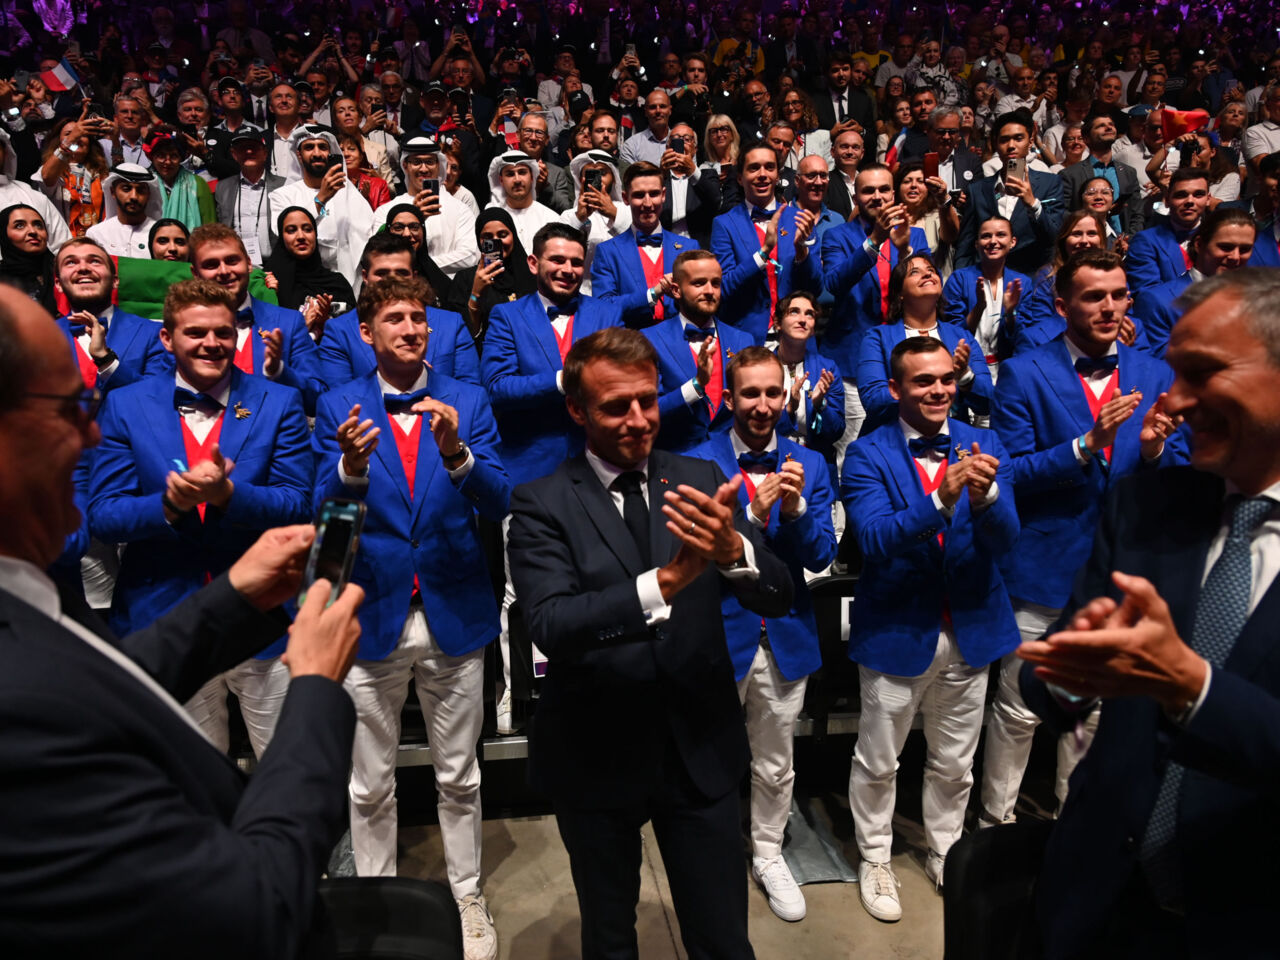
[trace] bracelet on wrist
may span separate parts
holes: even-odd
[[[182,509],[176,506],[169,497],[167,493],[163,493],[161,500],[162,506],[167,510],[180,517],[184,516],[190,513],[193,508]]]
[[[1081,454],[1086,461],[1092,460],[1093,456],[1092,452],[1087,448],[1086,435],[1081,435],[1077,441],[1078,448]]]

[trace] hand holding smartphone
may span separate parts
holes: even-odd
[[[362,502],[332,498],[322,502],[316,521],[316,535],[309,552],[298,598],[299,607],[305,603],[308,590],[317,579],[327,579],[331,585],[326,607],[336,600],[350,578],[367,509]]]

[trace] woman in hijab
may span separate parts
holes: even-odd
[[[148,245],[152,260],[189,262],[189,232],[182,221],[172,218],[164,218],[156,221],[150,232]]]
[[[453,280],[448,306],[459,311],[467,322],[478,347],[482,347],[484,333],[491,310],[498,304],[513,301],[537,290],[536,279],[528,265],[528,257],[516,234],[514,222],[506,210],[499,208],[487,208],[476,220],[477,241],[481,249],[481,261],[478,265],[459,272]]]
[[[277,220],[276,231],[279,241],[264,261],[263,268],[274,278],[276,295],[280,306],[302,310],[309,297],[328,295],[333,303],[344,304],[344,311],[354,305],[355,297],[349,282],[339,274],[323,266],[316,238],[316,222],[314,216],[303,207],[293,206],[282,211]]]
[[[412,200],[403,196],[392,201],[389,205],[384,230],[406,237],[413,246],[413,257],[414,269],[428,284],[435,296],[434,306],[460,313],[465,317],[466,313],[461,304],[456,306],[449,302],[449,295],[453,282],[438,266],[430,256],[425,241],[425,216]]]
[[[57,312],[54,300],[54,254],[48,250],[48,230],[41,214],[32,207],[17,204],[0,211],[0,263],[0,285],[16,287],[55,316]]]

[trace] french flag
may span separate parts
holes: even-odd
[[[48,89],[57,92],[69,91],[78,86],[80,82],[78,75],[67,59],[62,59],[52,70],[44,71],[39,74],[41,80]]]

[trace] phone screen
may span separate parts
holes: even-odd
[[[350,576],[365,515],[365,505],[359,502],[331,499],[322,503],[316,523],[316,536],[310,551],[299,596],[299,605],[305,602],[307,591],[310,585],[320,578],[328,579],[332,587],[327,605],[337,599]]]
[[[924,153],[923,172],[926,179],[938,178],[939,174],[939,157],[937,153],[932,151]]]

